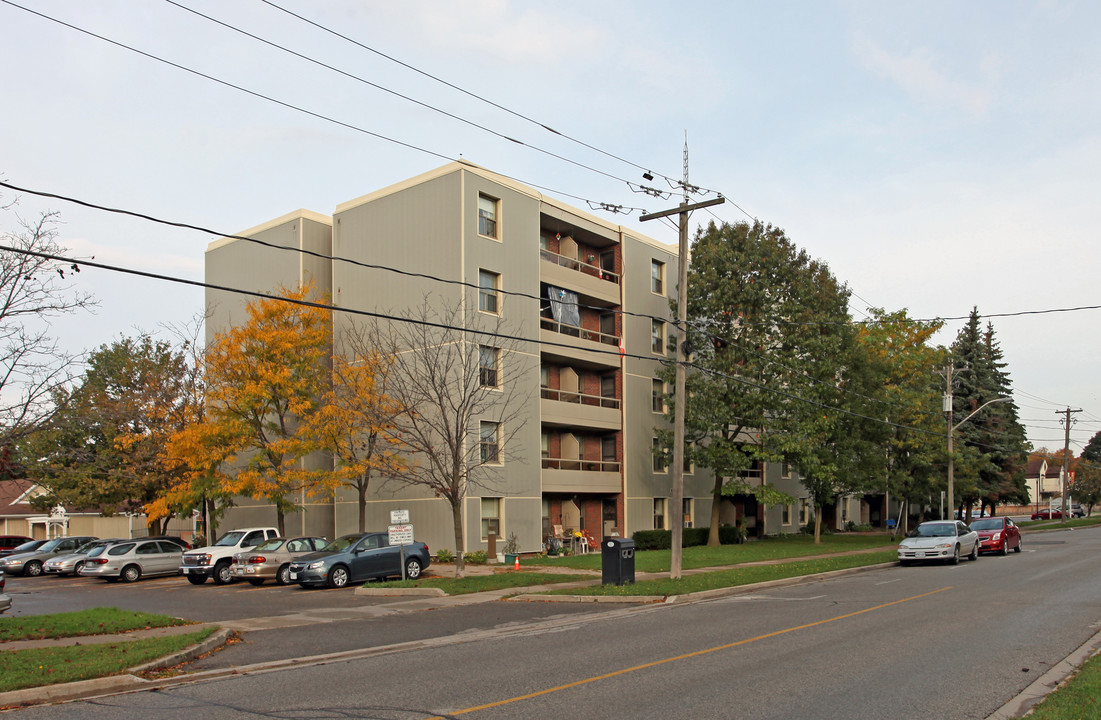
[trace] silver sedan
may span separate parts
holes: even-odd
[[[97,548],[91,551],[78,575],[85,577],[97,577],[113,582],[120,579],[126,582],[134,582],[144,576],[165,575],[176,575],[181,560],[183,549],[178,543],[165,540],[134,540]]]
[[[327,539],[320,537],[298,537],[296,538],[274,538],[266,541],[248,551],[235,554],[230,569],[234,577],[247,580],[250,584],[261,585],[266,579],[275,579],[280,586],[290,584],[289,567],[291,561],[306,554],[320,550],[328,544]]]

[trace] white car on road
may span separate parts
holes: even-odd
[[[901,565],[907,565],[920,561],[944,561],[954,564],[958,564],[962,555],[966,555],[972,561],[977,560],[979,551],[979,538],[977,533],[962,522],[955,520],[923,522],[898,545],[898,559]]]

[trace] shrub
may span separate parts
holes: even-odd
[[[488,559],[488,555],[486,551],[480,550],[478,551],[463,553],[464,562],[473,565],[483,565],[487,563]]]
[[[444,548],[437,551],[437,562],[442,563],[449,563],[454,561],[455,557],[454,553],[448,549]]]
[[[671,530],[641,530],[634,533],[632,537],[638,550],[671,549]],[[706,545],[709,533],[709,528],[684,528],[682,536],[682,546],[686,547]],[[739,526],[720,526],[719,531],[720,544],[737,544],[745,541],[746,534],[745,529]]]

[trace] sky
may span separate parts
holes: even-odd
[[[0,231],[49,209],[60,212],[60,241],[76,257],[201,282],[206,244],[300,208],[331,215],[336,205],[463,157],[578,207],[621,205],[631,213],[592,213],[673,245],[675,228],[637,218],[680,202],[636,192],[641,184],[663,188],[683,176],[686,139],[690,183],[726,196],[727,204],[693,214],[692,224],[756,219],[778,226],[850,287],[855,319],[869,306],[908,311],[912,318],[948,318],[936,342],[950,344],[973,306],[993,325],[1004,354],[1019,414],[1035,447],[1062,448],[1064,433],[1057,412],[1076,408],[1070,439],[1075,455],[1101,426],[1100,356],[1101,268],[1093,259],[1101,220],[1101,42],[1101,3],[983,0],[901,3],[791,0],[781,3],[722,2],[439,0],[391,2],[274,0],[204,1],[0,0],[0,43],[7,59],[0,89],[0,179],[10,184],[211,229],[207,233],[174,228],[0,188],[0,202],[19,199],[14,209],[0,215]],[[200,288],[85,267],[74,282],[100,299],[95,315],[56,320],[50,329],[74,352],[192,319],[204,306]],[[294,51],[297,57],[236,30]]]

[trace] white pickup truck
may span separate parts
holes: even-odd
[[[277,529],[270,527],[235,529],[225,533],[212,545],[187,551],[183,555],[182,563],[179,569],[179,574],[183,575],[194,585],[202,584],[211,577],[218,586],[230,583],[234,578],[229,568],[235,553],[248,550],[266,540],[280,536]]]

